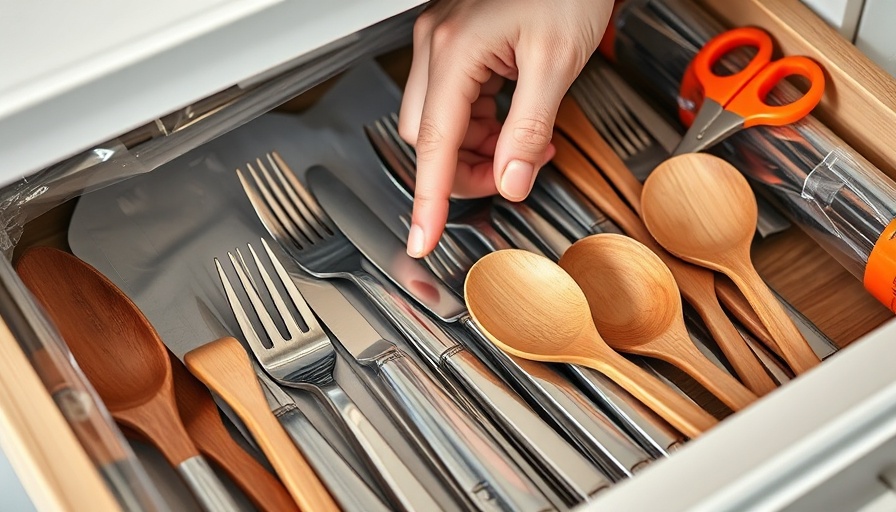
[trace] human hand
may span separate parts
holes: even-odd
[[[408,254],[421,258],[436,246],[447,220],[449,197],[482,197],[499,193],[512,202],[524,199],[530,191],[538,170],[553,157],[552,132],[559,103],[600,42],[612,10],[613,0],[439,0],[420,15],[414,27],[414,56],[400,111],[399,130],[402,137],[417,149],[417,177],[412,222],[408,240]],[[504,126],[497,121],[495,97],[505,78],[518,81]]]

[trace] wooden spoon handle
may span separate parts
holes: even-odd
[[[738,288],[729,278],[722,276],[722,278],[717,278],[715,284],[716,295],[725,306],[738,320],[745,327],[760,341],[777,355],[783,359],[783,355],[776,343],[767,330],[764,325]]]
[[[711,282],[707,286],[695,287],[690,292],[689,301],[697,311],[725,356],[732,366],[744,385],[757,395],[762,396],[774,390],[777,386],[763,365],[744,339],[737,330],[719,303]],[[701,298],[694,300],[695,293],[701,294]]]
[[[185,355],[185,362],[190,371],[229,404],[243,421],[279,475],[295,501],[303,511],[339,511],[338,507],[323,485],[267,407],[263,393],[253,371],[245,349],[233,338],[225,337],[193,350]]]
[[[175,392],[178,408],[188,434],[201,453],[224,470],[241,489],[257,508],[263,512],[298,511],[298,508],[280,481],[276,478],[255,459],[239,446],[227,430],[211,395],[204,385],[195,378],[179,360],[172,356],[172,367],[174,375]]]
[[[656,356],[676,366],[692,377],[734,411],[741,410],[756,401],[758,397],[746,387],[706,358],[693,344],[686,332],[670,334],[675,338],[670,339],[669,344],[675,347],[664,351]]]
[[[603,171],[633,209],[640,215],[641,207],[641,193],[642,185],[630,170],[625,163],[609,145],[595,128],[572,97],[567,95],[561,102],[554,125],[562,131],[579,146],[584,153]]]
[[[738,258],[738,263],[731,262],[732,271],[727,274],[738,287],[747,299],[775,342],[786,362],[796,374],[800,374],[819,364],[820,360],[806,340],[787,314],[778,300],[749,262],[749,254],[742,259]]]
[[[717,420],[694,403],[676,393],[657,379],[609,348],[594,357],[571,362],[590,367],[602,373],[625,389],[689,438],[695,438],[717,424]]]

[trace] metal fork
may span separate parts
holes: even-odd
[[[416,156],[413,149],[398,135],[396,115],[394,113],[383,117],[372,124],[365,126],[365,132],[384,164],[383,169],[386,175],[406,198],[413,200],[416,171]],[[475,200],[460,200],[452,199],[450,203],[449,216],[445,229],[465,231],[476,237],[491,251],[510,248],[510,244],[494,227],[490,206],[491,201],[487,199]]]
[[[508,387],[501,385],[491,371],[460,346],[458,342],[395,294],[388,291],[371,274],[371,269],[359,252],[337,228],[277,154],[269,154],[266,163],[259,159],[249,172],[249,177],[237,171],[244,189],[263,224],[283,248],[303,270],[316,277],[326,279],[346,279],[355,284],[412,344],[415,349],[437,370],[451,376],[455,385],[467,391],[513,442],[538,471],[569,504],[579,503],[607,484],[604,477],[552,430]],[[468,462],[451,459],[438,461],[454,471],[453,476],[461,482],[458,472],[469,470]],[[480,458],[487,466],[500,460],[501,455],[487,451],[487,444],[476,442],[480,451]],[[518,509],[530,509],[525,494],[520,492],[514,499]],[[449,452],[459,453],[465,439],[452,439],[456,447]],[[475,432],[455,432],[470,441]],[[445,426],[451,427],[457,423],[444,421]],[[413,420],[421,418],[419,414],[411,414]],[[538,445],[530,444],[537,439]],[[444,456],[451,457],[442,450]]]
[[[618,77],[599,57],[595,57],[585,68],[571,89],[571,93],[589,120],[612,148],[626,164],[639,181],[644,181],[653,169],[670,155],[671,149],[666,148],[653,133],[657,133],[670,144],[681,136],[658,115],[650,124],[651,128],[645,127],[631,111],[632,97],[623,98],[624,88],[615,87]]]
[[[308,391],[328,407],[336,421],[343,426],[348,438],[363,457],[396,506],[406,510],[437,506],[436,502],[402,462],[399,457],[333,378],[337,355],[330,339],[276,259],[271,259],[280,281],[305,326],[301,328],[253,248],[248,246],[263,286],[250,277],[250,271],[242,254],[238,249],[236,257],[228,252],[228,256],[251,306],[262,326],[271,347],[263,343],[220,262],[215,258],[216,268],[223,284],[228,301],[249,347],[267,374],[280,384]],[[286,329],[288,336],[282,334],[258,292],[264,292],[269,297]]]

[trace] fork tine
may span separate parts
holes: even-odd
[[[300,248],[307,246],[313,241],[297,228],[278,202],[276,200],[266,184],[258,175],[251,163],[246,165],[253,181],[252,188],[260,193],[261,199],[265,210],[270,213],[269,222],[276,222],[281,233],[285,232],[292,241]],[[248,181],[242,175],[238,168],[237,173],[243,185],[244,190],[247,190]]]
[[[603,91],[607,92],[612,98],[611,104],[615,105],[619,113],[622,117],[625,126],[632,130],[634,137],[642,144],[641,149],[652,144],[652,139],[642,125],[640,121],[636,119],[628,105],[613,85],[612,78],[608,76],[608,72],[605,65],[599,65],[588,71],[601,79],[598,81],[601,85]]]
[[[262,239],[261,242],[269,259],[290,299],[298,311],[309,331],[322,330],[322,329],[309,305],[297,287],[280,261],[272,251],[266,240]],[[283,302],[282,298],[277,291],[275,301]],[[266,270],[262,270],[262,275],[269,281],[269,276]],[[249,247],[257,263],[258,259],[251,245]]]
[[[297,199],[297,206],[304,206],[310,215],[306,220],[310,222],[315,219],[330,235],[335,234],[336,228],[332,221],[313,196],[298,179],[294,172],[290,169],[276,150],[268,155],[269,159],[274,167],[275,171],[284,187],[292,191]]]
[[[582,82],[577,80],[572,89],[572,93],[577,102],[590,121],[615,152],[621,156],[629,154],[627,150],[621,146],[609,129],[605,122],[604,118],[599,114],[599,110],[594,103],[591,97],[593,93],[590,86],[585,83],[588,77],[584,77]]]
[[[650,142],[646,134],[637,124],[631,116],[623,100],[614,89],[604,79],[599,72],[595,71],[590,74],[597,93],[593,96],[597,102],[602,105],[604,113],[609,116],[612,123],[617,128],[619,137],[630,145],[634,147],[634,152],[642,151]]]
[[[248,270],[243,267],[232,253],[228,252],[228,256],[234,268],[248,298],[271,343],[275,346],[283,340],[283,336],[276,325],[258,293],[247,276]]]
[[[302,233],[309,242],[313,243],[322,236],[314,229],[314,222],[310,223],[306,221],[306,215],[310,215],[294,197],[289,188],[284,186],[274,178],[261,158],[256,158],[256,164],[259,168],[259,172],[264,178],[268,188],[277,201],[277,205],[281,208],[286,216],[294,227]],[[272,161],[272,168],[276,168]],[[270,153],[267,158],[270,160]]]
[[[254,353],[260,353],[266,349],[252,324],[250,319],[242,305],[230,281],[218,259],[214,257],[214,262],[227,299],[245,339]]]
[[[416,152],[400,135],[398,131],[398,113],[393,112],[386,116],[382,120],[384,125],[388,133],[402,150],[406,156],[412,167],[416,167]]]
[[[391,122],[387,116],[374,123],[382,138],[388,147],[399,167],[392,170],[397,173],[408,186],[411,192],[413,192],[416,178],[416,158],[405,147],[404,142],[397,133],[395,127],[391,126]]]
[[[299,326],[276,287],[265,267],[261,262],[251,244],[248,247],[257,270],[273,303],[287,330],[287,337],[280,337],[274,336],[274,331],[268,332],[272,342],[275,347],[280,343],[291,341],[296,339],[304,330]],[[297,303],[297,307],[301,314],[301,309]],[[242,257],[238,248],[237,253]]]

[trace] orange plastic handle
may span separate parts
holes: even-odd
[[[693,59],[693,68],[697,81],[703,89],[703,97],[709,97],[725,107],[772,59],[773,44],[770,36],[763,30],[751,27],[743,27],[723,32],[709,40]],[[716,63],[733,50],[744,46],[757,48],[757,51],[746,67],[731,75],[723,76],[717,74],[712,70]]]
[[[793,56],[774,61],[765,66],[724,108],[744,117],[744,127],[763,125],[781,126],[793,123],[809,114],[819,103],[824,93],[825,85],[824,74],[820,66],[809,58],[798,56]],[[807,79],[810,86],[803,96],[789,104],[777,106],[773,106],[766,103],[767,94],[779,83],[787,77],[794,75],[801,76]]]
[[[893,219],[881,234],[872,251],[867,262],[863,279],[865,288],[877,299],[892,311],[896,312],[896,219]]]

